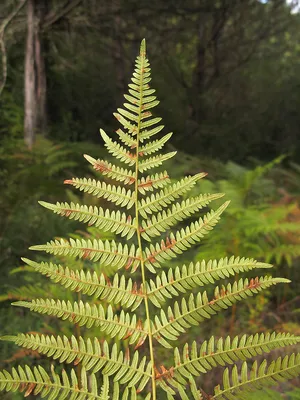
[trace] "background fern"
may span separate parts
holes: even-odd
[[[281,357],[268,364],[267,360],[255,361],[250,368],[247,360],[265,352],[299,343],[300,337],[280,333],[202,340],[187,343],[177,347],[175,341],[188,332],[190,327],[196,326],[237,302],[246,299],[271,286],[289,281],[267,275],[236,279],[236,274],[261,268],[268,269],[271,265],[240,257],[181,265],[182,254],[200,242],[218,223],[229,202],[225,201],[212,210],[206,210],[211,201],[220,201],[222,194],[205,194],[181,201],[177,200],[190,191],[199,180],[205,177],[204,173],[171,184],[168,172],[151,172],[174,156],[176,152],[153,155],[164,147],[171,134],[153,141],[152,137],[160,133],[163,128],[160,117],[152,117],[151,109],[158,105],[154,89],[150,88],[150,69],[143,40],[123,109],[119,108],[115,116],[125,131],[119,129],[116,133],[122,144],[100,131],[107,150],[120,162],[121,166],[102,159],[84,156],[94,169],[109,181],[81,178],[68,179],[65,183],[98,198],[104,198],[118,209],[107,210],[100,207],[66,202],[53,204],[42,201],[41,205],[62,216],[84,222],[120,236],[113,239],[81,236],[54,239],[45,244],[32,246],[31,250],[44,251],[56,256],[80,258],[83,269],[51,262],[34,262],[24,257],[24,262],[63,287],[87,297],[71,300],[40,298],[13,303],[37,313],[51,315],[86,329],[96,326],[108,339],[102,343],[99,338],[40,335],[35,333],[4,336],[2,340],[9,340],[26,349],[33,350],[66,364],[79,364],[81,369],[47,373],[41,366],[32,368],[27,366],[0,373],[0,389],[10,391],[24,391],[25,396],[32,394],[50,398],[95,399],[174,399],[176,395],[183,399],[221,399],[246,398],[250,392],[296,376],[300,373],[300,354]],[[199,387],[197,379],[212,369],[232,365],[224,370],[223,381],[210,397]],[[175,347],[173,359],[158,360],[155,350],[157,344],[167,348]],[[108,281],[102,268],[120,269]],[[204,286],[220,280],[224,280],[223,284],[202,290]],[[168,268],[168,263],[175,260],[178,265],[175,270]],[[204,207],[206,212],[201,216],[196,214]],[[243,361],[241,367],[236,365],[239,360]],[[178,231],[170,231],[179,224]],[[254,178],[247,176],[246,182]]]

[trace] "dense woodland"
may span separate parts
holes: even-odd
[[[42,320],[10,306],[12,300],[54,295],[58,289],[23,265],[20,257],[30,255],[28,247],[76,230],[81,233],[86,228],[77,222],[62,220],[42,209],[37,202],[40,198],[51,202],[90,200],[87,195],[73,192],[62,182],[75,176],[96,176],[82,157],[85,152],[96,158],[107,157],[99,133],[99,127],[112,134],[118,127],[113,114],[122,103],[141,38],[146,38],[153,79],[152,84],[161,102],[157,110],[167,130],[174,132],[170,147],[179,153],[175,162],[169,162],[168,168],[176,179],[205,170],[209,175],[199,186],[202,192],[224,192],[232,202],[221,223],[204,242],[187,256],[187,260],[211,259],[234,255],[245,255],[276,264],[276,274],[293,280],[290,285],[276,288],[232,309],[206,326],[207,331],[215,334],[283,330],[300,335],[300,224],[300,15],[297,2],[288,3],[284,0],[150,0],[1,0],[0,5],[0,174],[2,186],[0,197],[0,335],[22,331],[69,332],[72,325]],[[35,363],[44,363],[33,351],[23,351],[1,342],[1,363],[6,367],[22,359]],[[300,399],[299,379],[264,394],[267,400]],[[1,399],[22,399],[18,395],[0,394]],[[213,375],[207,387],[215,385]]]

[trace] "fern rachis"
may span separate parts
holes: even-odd
[[[193,326],[197,326],[238,301],[243,300],[275,284],[289,282],[281,278],[273,278],[268,275],[236,280],[235,276],[241,272],[272,268],[271,265],[247,258],[234,257],[186,265],[165,269],[166,264],[202,240],[216,225],[229,203],[225,202],[220,206],[173,232],[174,226],[193,216],[212,202],[221,198],[223,194],[205,194],[181,200],[206,174],[200,173],[172,183],[167,172],[151,172],[176,154],[172,152],[157,155],[171,137],[171,132],[153,141],[153,137],[162,131],[161,118],[152,116],[151,110],[158,104],[154,90],[149,87],[150,69],[143,40],[124,106],[114,115],[123,127],[116,132],[121,143],[113,141],[102,129],[101,134],[108,152],[116,159],[116,164],[86,155],[86,159],[101,176],[116,182],[83,178],[74,178],[64,182],[93,196],[110,201],[117,210],[71,203],[39,203],[58,215],[92,225],[117,236],[116,240],[89,239],[83,238],[55,239],[43,245],[32,246],[32,250],[43,251],[55,255],[81,258],[96,268],[79,270],[52,262],[37,262],[24,258],[25,263],[60,286],[91,297],[90,301],[69,301],[41,298],[13,303],[38,313],[45,314],[88,328],[95,326],[107,339],[94,338],[41,335],[29,333],[1,337],[29,350],[34,350],[61,363],[81,365],[81,385],[73,369],[69,375],[64,371],[59,375],[52,369],[50,375],[41,367],[31,369],[27,367],[0,372],[0,390],[25,390],[25,397],[31,393],[52,399],[121,399],[172,399],[177,395],[183,400],[203,398],[195,379],[218,366],[233,365],[232,371],[225,369],[222,390],[219,385],[209,398],[219,400],[242,397],[248,392],[297,375],[300,371],[300,355],[293,355],[279,358],[267,367],[266,360],[259,364],[255,361],[249,374],[246,360],[272,350],[300,343],[300,337],[281,333],[246,335],[216,339],[212,337],[200,343],[172,344]],[[154,350],[159,345],[174,349],[173,360],[159,360]],[[226,279],[226,285],[215,286],[212,296],[201,288]],[[107,266],[119,269],[109,280],[101,270]],[[240,378],[237,361],[243,361]],[[123,351],[121,345],[125,340],[127,349]]]

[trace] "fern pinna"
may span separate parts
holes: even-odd
[[[79,380],[75,369],[55,373],[53,366],[49,374],[41,366],[13,368],[11,372],[0,372],[0,389],[9,391],[24,390],[25,396],[32,394],[51,399],[132,399],[216,399],[246,399],[247,393],[296,376],[300,371],[300,354],[281,357],[270,363],[265,360],[248,365],[250,358],[299,342],[300,338],[289,334],[279,333],[247,335],[232,338],[228,337],[187,343],[181,348],[173,346],[182,334],[231,305],[285,280],[267,275],[250,279],[235,279],[238,273],[259,269],[269,269],[271,265],[246,258],[232,257],[207,262],[203,261],[172,268],[167,263],[201,241],[216,225],[229,202],[225,203],[173,233],[171,228],[223,196],[220,194],[203,194],[196,197],[180,200],[188,192],[205,176],[203,172],[172,183],[167,172],[150,172],[175,155],[175,151],[156,155],[171,137],[171,132],[158,139],[151,138],[162,132],[161,118],[153,117],[150,110],[158,104],[154,89],[149,88],[150,70],[143,39],[124,107],[114,114],[122,126],[117,132],[120,142],[113,141],[102,129],[101,134],[108,152],[120,162],[122,166],[88,156],[84,157],[108,181],[82,178],[74,178],[65,182],[82,191],[115,204],[112,210],[77,204],[40,202],[43,206],[62,216],[75,219],[121,236],[120,240],[78,239],[55,239],[44,245],[32,246],[33,250],[44,251],[51,254],[76,257],[96,263],[99,267],[111,266],[120,270],[109,281],[104,274],[85,270],[77,270],[50,262],[35,262],[24,258],[25,263],[63,287],[92,297],[90,302],[68,302],[61,300],[37,298],[31,301],[19,301],[14,304],[89,328],[93,326],[99,329],[99,337],[93,338],[39,335],[31,333],[2,337],[27,349],[31,349],[65,364],[81,365]],[[217,367],[226,366],[222,383],[215,388],[214,394],[208,395],[198,387],[198,378]],[[172,360],[160,360],[155,351],[156,346],[174,349]],[[213,295],[208,294],[202,287],[231,277],[232,283],[215,287]]]

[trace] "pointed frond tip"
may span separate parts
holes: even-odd
[[[146,40],[144,37],[141,42],[140,49],[140,55],[141,57],[146,55]]]
[[[81,292],[99,299],[105,300],[109,303],[119,304],[123,307],[129,308],[133,311],[140,305],[144,298],[143,287],[142,283],[139,285],[131,279],[126,280],[123,274],[121,277],[116,273],[113,278],[109,279],[106,275],[102,273],[98,276],[96,272],[80,270],[75,270],[55,264],[43,262],[39,263],[22,257],[22,261],[31,266],[38,272],[48,277],[53,281],[60,284],[71,291]],[[32,289],[30,298],[37,297],[36,289]]]
[[[300,372],[300,353],[296,354],[288,355],[283,358],[280,357],[268,364],[266,359],[259,364],[256,360],[249,369],[246,362],[244,362],[240,370],[236,365],[233,367],[231,373],[227,367],[223,376],[223,389],[219,385],[215,389],[215,393],[212,399],[215,400],[231,400],[239,398],[244,398],[247,392],[251,392],[257,390],[267,387],[273,386],[283,381],[296,377]]]
[[[75,365],[79,364],[92,373],[96,373],[101,370],[104,375],[110,376],[115,375],[114,379],[121,384],[125,384],[129,387],[135,386],[139,383],[137,390],[141,392],[151,377],[151,363],[147,360],[145,355],[140,362],[138,351],[135,351],[131,359],[129,351],[124,352],[118,349],[118,345],[114,344],[111,349],[107,341],[100,342],[97,338],[84,340],[81,336],[77,339],[73,334],[71,338],[58,336],[39,335],[27,334],[19,334],[16,336],[8,336],[0,337],[0,340],[4,340],[13,342],[17,345],[28,349],[32,349],[40,353],[59,361],[61,363],[72,363]]]

